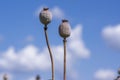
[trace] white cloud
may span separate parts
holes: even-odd
[[[25,70],[23,69],[28,70],[33,70],[37,69],[44,70],[50,67],[48,66],[50,65],[48,59],[50,58],[47,56],[47,52],[46,52],[47,50],[40,51],[43,53],[40,53],[36,47],[32,45],[28,45],[30,46],[27,46],[21,50],[17,52],[16,53],[14,47],[11,47],[5,52],[1,55],[2,57],[0,60],[0,62],[1,68],[10,69],[20,69]],[[47,62],[44,62],[45,61]]]
[[[74,54],[75,52],[75,56],[76,55],[83,58],[89,58],[90,56],[90,52],[85,46],[84,42],[82,38],[82,26],[79,24],[78,24],[75,29],[72,30],[72,32],[69,43],[69,48]]]
[[[96,72],[94,76],[96,80],[114,80],[115,78],[115,72],[113,70],[105,69],[101,69],[97,71]]]
[[[108,26],[103,29],[102,34],[103,38],[106,40],[107,44],[116,49],[120,50],[120,23],[119,25],[113,26]]]
[[[27,70],[31,71],[36,70],[40,70],[44,71],[50,69],[50,60],[48,51],[46,47],[42,49],[38,49],[40,48],[33,46],[35,45],[29,45],[27,46],[22,49],[18,51],[17,50],[16,52],[14,47],[9,47],[7,51],[6,51],[1,54],[0,55],[0,69],[17,70],[25,70],[23,71]],[[81,25],[77,25],[73,30],[72,28],[72,33],[70,38],[68,39],[67,48],[67,68],[69,72],[73,72],[72,73],[68,73],[68,75],[69,75],[73,78],[75,78],[72,80],[77,80],[77,77],[79,77],[72,74],[74,72],[77,76],[77,72],[74,69],[73,67],[74,61],[77,61],[77,59],[82,58],[89,58],[90,56],[90,51],[86,48],[84,43],[82,39],[82,27]],[[51,46],[53,52],[55,64],[55,67],[56,71],[61,73],[63,71],[61,70],[63,67],[63,45],[58,45],[56,46]]]
[[[50,8],[50,10],[54,19],[63,19],[64,18],[64,14],[63,10],[56,6],[52,8]],[[35,11],[35,15],[38,17],[40,13],[44,7],[45,6],[42,6]]]
[[[63,10],[58,7],[54,7],[51,9],[53,17],[59,19],[63,19],[64,17],[64,12],[62,11]]]

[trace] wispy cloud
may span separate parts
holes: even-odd
[[[101,69],[97,71],[96,71],[94,75],[95,79],[98,80],[114,80],[115,78],[115,72],[113,70],[107,69]]]
[[[102,34],[103,38],[106,40],[107,44],[116,49],[120,50],[120,23],[119,25],[113,26],[108,26],[103,29]]]
[[[53,15],[53,18],[62,19],[63,19],[65,15],[63,11],[63,10],[56,6],[57,7],[53,7],[51,10]]]

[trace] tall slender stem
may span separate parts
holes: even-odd
[[[51,50],[48,39],[47,30],[47,25],[45,25],[44,29],[46,41],[48,49],[50,55],[51,63],[52,76],[52,80],[54,80],[54,62]]]
[[[63,41],[64,45],[64,76],[63,80],[66,80],[66,43],[67,41],[65,37]]]

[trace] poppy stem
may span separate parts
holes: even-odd
[[[67,41],[65,37],[63,41],[64,47],[64,73],[63,77],[64,75],[63,80],[66,80],[66,43]]]
[[[54,62],[51,50],[48,39],[47,29],[47,25],[45,25],[44,29],[46,41],[49,53],[51,61],[51,65],[52,75],[52,80],[54,80]]]

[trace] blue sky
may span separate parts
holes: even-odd
[[[74,0],[76,1],[68,0],[59,0],[54,1],[46,0],[18,0],[20,1],[12,0],[10,1],[2,0],[0,2],[0,60],[0,80],[1,80],[3,74],[6,72],[11,80],[34,80],[34,78],[37,74],[41,75],[42,80],[49,79],[51,74],[48,50],[46,49],[45,36],[44,38],[43,26],[40,22],[38,17],[39,13],[43,7],[49,7],[50,11],[52,12],[53,16],[52,22],[48,25],[48,29],[49,39],[53,52],[55,60],[55,75],[56,80],[61,80],[62,78],[63,54],[63,50],[62,39],[58,33],[58,27],[62,19],[68,19],[71,25],[72,31],[71,36],[72,37],[68,38],[67,51],[67,78],[69,80],[113,80],[117,75],[117,71],[120,66],[120,9],[119,11],[120,5],[120,0],[98,0],[100,1],[92,0]]]

